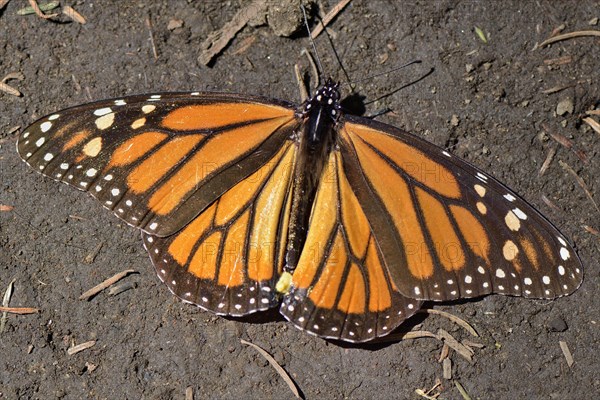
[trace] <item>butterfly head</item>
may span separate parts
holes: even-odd
[[[307,115],[313,110],[318,108],[328,114],[335,121],[337,121],[339,116],[339,112],[341,108],[340,104],[339,83],[335,82],[329,78],[324,85],[319,88],[313,96],[305,101],[301,112],[303,115]]]

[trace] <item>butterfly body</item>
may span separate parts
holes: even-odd
[[[194,92],[133,96],[93,103],[64,110],[36,121],[21,134],[16,148],[23,159],[37,171],[90,193],[122,220],[142,231],[143,242],[160,279],[182,300],[220,315],[241,316],[275,307],[296,326],[320,337],[362,342],[386,335],[417,311],[424,300],[445,301],[494,293],[550,299],[572,293],[582,282],[582,269],[578,256],[562,234],[536,210],[498,181],[450,153],[395,127],[342,113],[336,84],[329,81],[299,108],[286,102],[254,96]]]
[[[298,154],[298,159],[294,168],[294,178],[292,182],[292,200],[287,247],[285,260],[284,271],[292,273],[296,267],[305,241],[315,195],[335,139],[335,126],[340,111],[338,86],[331,81],[327,81],[324,87],[318,90],[316,94],[305,102],[297,112],[297,117],[303,121],[299,128],[300,132],[297,136]]]

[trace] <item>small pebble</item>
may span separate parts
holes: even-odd
[[[572,114],[574,110],[574,106],[573,101],[571,97],[569,97],[561,100],[557,105],[556,110],[556,114],[560,116],[562,116],[568,113],[568,114]]]
[[[179,19],[172,19],[168,22],[167,29],[171,31],[172,31],[183,26],[183,20]]]
[[[562,318],[558,317],[556,317],[548,322],[548,327],[551,332],[562,332],[567,331],[568,327],[566,323]]]
[[[454,114],[452,116],[450,121],[451,125],[455,127],[459,125],[460,121],[458,116]]]

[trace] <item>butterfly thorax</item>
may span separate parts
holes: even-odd
[[[298,113],[298,117],[302,122],[300,126],[301,131],[297,133],[298,154],[295,169],[295,179],[292,185],[292,201],[284,271],[293,272],[297,265],[305,242],[312,208],[316,192],[335,140],[335,126],[337,122],[340,110],[338,84],[328,79],[325,84],[316,91],[315,95],[304,102]]]

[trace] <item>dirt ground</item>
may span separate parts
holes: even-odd
[[[600,297],[598,292],[600,248],[600,213],[575,178],[560,163],[566,163],[584,181],[596,203],[600,202],[600,135],[581,122],[582,112],[600,104],[599,38],[575,38],[540,48],[535,47],[560,27],[566,32],[600,29],[598,2],[353,1],[331,24],[334,45],[351,77],[357,80],[419,58],[423,63],[359,83],[358,91],[369,100],[393,93],[367,106],[367,115],[390,109],[377,119],[407,129],[463,157],[512,187],[552,220],[576,245],[585,267],[584,284],[574,295],[551,302],[492,296],[474,301],[434,305],[469,321],[481,335],[476,339],[439,315],[413,319],[403,329],[446,330],[456,337],[482,343],[471,364],[452,352],[452,380],[442,380],[442,365],[437,361],[443,344],[435,339],[408,340],[382,345],[339,345],[299,332],[275,312],[243,320],[220,318],[178,301],[157,279],[137,231],[119,221],[89,196],[36,174],[20,160],[14,148],[18,132],[37,118],[69,106],[103,98],[166,91],[215,90],[257,94],[295,101],[299,99],[292,68],[309,42],[303,33],[293,38],[278,37],[268,26],[245,27],[209,68],[197,63],[201,41],[236,15],[242,1],[74,1],[69,4],[86,17],[87,24],[49,22],[35,16],[17,16],[16,11],[28,2],[13,0],[0,12],[0,76],[19,71],[25,79],[6,82],[24,93],[21,98],[0,92],[0,204],[5,206],[0,213],[0,294],[15,280],[10,306],[40,308],[38,315],[9,315],[0,338],[0,398],[183,399],[188,386],[197,398],[293,398],[284,381],[257,351],[240,343],[241,338],[263,347],[289,372],[306,398],[419,398],[414,389],[429,389],[440,379],[440,399],[462,399],[455,381],[474,399],[585,399],[600,396],[598,366]],[[105,291],[89,301],[78,300],[80,294],[113,274],[131,268],[138,272],[123,280],[136,287],[112,297]],[[327,72],[342,79],[329,42],[323,35],[316,42]],[[74,355],[66,354],[70,346],[95,339],[95,346]],[[550,138],[548,131],[564,136],[573,144],[572,150]],[[557,151],[545,174],[537,174],[549,151]],[[566,342],[575,362],[569,367],[558,342]],[[391,93],[424,75],[431,67],[435,70],[417,83]],[[183,20],[183,27],[168,29],[169,20]],[[557,104],[567,104],[567,113],[556,115]],[[150,15],[156,59],[146,19]],[[484,32],[487,44],[476,33],[475,26]],[[85,256],[98,252],[91,264]]]

